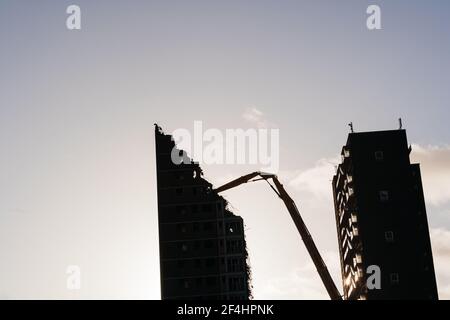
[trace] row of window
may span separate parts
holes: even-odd
[[[193,204],[189,206],[184,205],[180,206],[177,206],[176,209],[177,214],[181,215],[185,215],[189,212],[194,214],[197,213],[203,212],[204,213],[208,213],[212,212],[214,208],[213,203],[205,203],[200,205],[198,204]],[[221,210],[223,206],[219,203],[217,203],[216,208],[217,206],[217,210]]]
[[[219,285],[217,277],[200,277],[202,278],[188,279],[181,279],[177,282],[180,288],[189,289],[194,288],[198,289],[206,287],[207,288],[211,288],[215,287]],[[227,282],[226,277],[222,277],[222,285],[224,286],[228,283],[228,291],[241,291],[245,290],[245,285],[246,281],[245,281],[244,277],[229,277]]]
[[[216,277],[210,277],[206,278],[186,279],[180,279],[179,282],[179,286],[185,289],[196,288],[208,287],[209,288],[217,286],[218,282]]]
[[[216,266],[217,258],[209,258],[205,259],[183,260],[177,260],[177,268],[183,269],[189,267],[193,267],[197,269],[206,268],[212,268]],[[243,258],[236,257],[232,257],[226,259],[221,257],[220,262],[222,265],[227,267],[227,272],[244,272],[244,262]]]
[[[187,242],[179,243],[178,245],[178,249],[184,252],[187,252],[191,250],[210,249],[214,247],[215,241],[209,239],[204,241],[199,240],[188,243]],[[233,239],[226,241],[226,252],[229,254],[233,254],[242,253],[244,248],[242,240]],[[220,249],[225,245],[223,238],[218,241]]]
[[[378,150],[374,152],[374,159],[377,161],[383,161],[385,157],[384,158],[384,153],[382,150]],[[342,160],[343,162],[345,158],[349,158],[351,156],[350,151],[348,148],[344,148],[342,156]]]
[[[211,192],[211,188],[208,186],[209,187],[197,186],[191,186],[187,187],[179,187],[175,188],[175,194],[176,196],[191,195],[195,196],[201,194],[208,194]],[[190,195],[189,192],[189,188],[190,190]]]
[[[188,226],[192,226],[192,232],[206,231],[210,231],[214,229],[215,225],[215,221],[206,221],[204,222],[183,223],[177,224],[176,229],[178,233],[186,233],[190,231]],[[227,235],[236,234],[241,234],[240,222],[231,222],[226,224],[225,232]],[[219,230],[223,228],[223,224],[220,220],[217,224]]]
[[[193,180],[194,179],[197,179],[201,177],[201,173],[199,169],[196,169],[188,172],[186,171],[182,172],[176,171],[178,172],[174,172],[174,178],[179,181],[183,181],[186,177],[187,176],[191,176]]]
[[[390,199],[390,195],[389,191],[385,190],[382,190],[378,192],[379,201],[383,203],[385,203],[389,201]],[[416,185],[414,185],[414,189],[417,193],[418,189],[418,186]]]
[[[216,259],[212,258],[209,258],[205,259],[197,259],[193,260],[193,265],[196,268],[202,268],[204,267],[209,268],[214,267],[216,264]],[[177,267],[180,268],[186,268],[192,261],[180,260],[178,260],[177,263]]]
[[[191,224],[192,226],[192,231],[194,232],[205,231],[209,231],[213,230],[215,224],[211,221],[201,222],[196,222],[188,224],[184,223],[180,224],[178,224],[176,228],[178,233],[186,233],[188,232],[188,228]]]

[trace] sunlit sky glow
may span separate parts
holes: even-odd
[[[413,159],[421,162],[441,298],[450,298],[450,131],[448,127],[450,89],[449,2],[444,0],[422,1],[316,1],[285,0],[169,1],[34,1],[2,0],[0,7],[0,298],[114,298],[160,299],[153,123],[157,122],[168,132],[181,128],[192,129],[195,120],[201,120],[206,128],[245,128],[269,126],[280,129],[280,176],[296,201],[340,288],[336,233],[330,182],[341,146],[345,143],[350,120],[359,131],[397,128],[397,117],[402,117],[410,143],[414,144]],[[225,193],[235,211],[245,219],[255,298],[320,299],[327,297],[293,224],[280,201],[265,184],[253,184]],[[256,168],[249,166],[211,165],[203,167],[206,177],[217,185]],[[370,31],[366,28],[366,7],[375,2],[382,8],[382,30]],[[77,3],[82,9],[82,30],[66,30],[66,6]],[[72,291],[66,289],[66,269],[67,265],[80,265],[82,273],[82,290]]]

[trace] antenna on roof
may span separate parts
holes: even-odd
[[[351,122],[347,125],[349,125],[351,133],[354,133],[353,122]]]
[[[402,119],[401,118],[397,119],[399,120],[399,130],[401,130],[403,126],[402,121]]]

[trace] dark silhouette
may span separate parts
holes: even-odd
[[[342,162],[338,167],[332,182],[333,186],[336,218],[345,299],[438,299],[437,289],[419,164],[411,164],[409,157],[411,150],[407,143],[406,130],[399,130],[357,133],[350,133],[346,144],[342,150]],[[375,288],[377,272],[380,277],[379,289]]]
[[[214,191],[211,184],[202,177],[202,171],[199,165],[187,157],[183,151],[177,149],[171,136],[163,133],[160,127],[155,125],[157,168],[158,212],[160,248],[161,294],[162,299],[205,299],[246,300],[251,297],[250,286],[250,270],[247,263],[247,253],[242,218],[233,214],[227,207],[227,201]],[[185,161],[179,164],[173,162],[171,156],[172,151],[183,156]]]

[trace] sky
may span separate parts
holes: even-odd
[[[278,128],[280,135],[280,177],[296,202],[341,292],[331,186],[333,170],[352,121],[356,131],[395,129],[401,116],[413,149],[411,159],[421,164],[440,298],[450,299],[450,132],[448,128],[450,89],[449,2],[444,0],[422,1],[380,1],[349,0],[341,1],[259,0],[109,1],[103,0],[43,1],[0,0],[0,299],[160,299],[155,160],[153,124],[157,122],[168,133],[180,128],[192,130],[195,120],[202,121],[204,127],[222,130],[237,128]],[[234,211],[245,219],[255,299],[326,299],[327,295],[290,218],[279,200],[265,184],[253,184],[225,193]],[[214,165],[202,165],[206,178],[216,185],[256,169],[250,165]],[[368,30],[366,8],[373,3],[381,7],[382,30]],[[81,30],[68,30],[66,8],[74,3],[81,8]],[[81,288],[73,291],[67,288],[67,266],[80,266]]]

